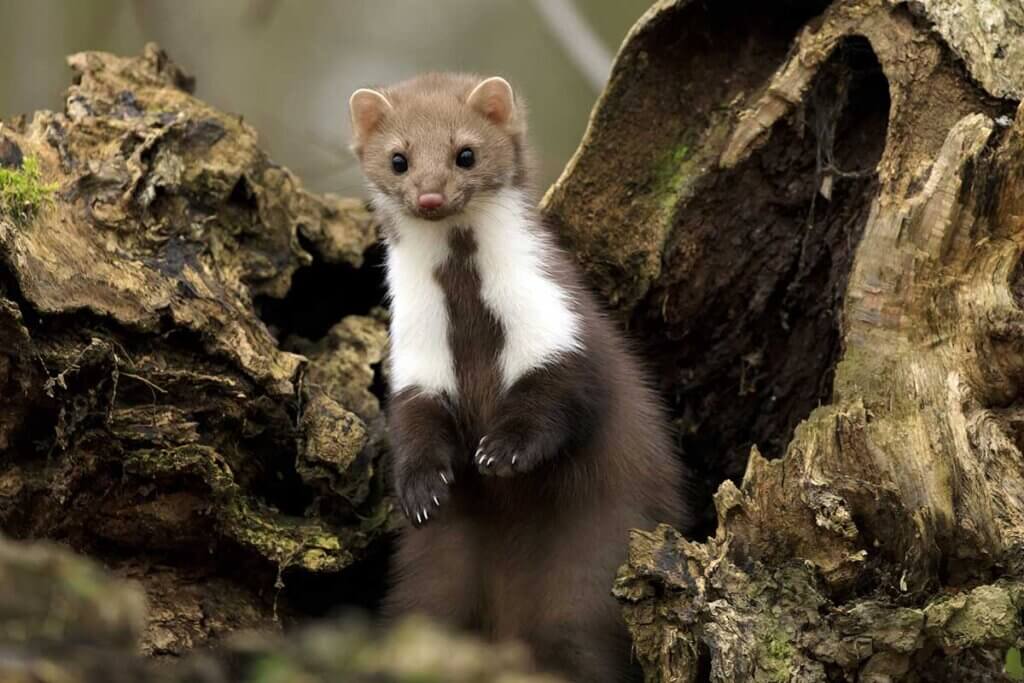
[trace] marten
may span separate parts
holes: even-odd
[[[350,99],[354,149],[367,179],[371,203],[383,224],[391,320],[387,371],[390,384],[387,411],[391,485],[409,524],[400,534],[384,614],[420,612],[495,640],[516,639],[527,643],[540,666],[586,683],[636,680],[629,635],[611,589],[617,569],[625,561],[629,530],[668,522],[685,529],[693,519],[685,506],[683,469],[674,452],[666,414],[624,338],[584,284],[580,271],[534,208],[524,106],[506,79],[458,74],[428,74],[386,88],[357,90]]]

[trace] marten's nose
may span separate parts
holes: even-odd
[[[418,196],[418,204],[421,209],[430,210],[437,209],[443,206],[445,202],[445,198],[443,194],[437,193],[425,193]]]

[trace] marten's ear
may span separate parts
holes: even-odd
[[[371,89],[362,88],[355,91],[350,98],[349,103],[353,135],[353,149],[358,152],[372,134],[378,127],[387,113],[392,109],[392,105],[382,93]]]
[[[511,122],[515,115],[515,98],[511,85],[504,79],[500,77],[491,77],[482,81],[473,89],[468,98],[467,103],[474,109],[497,125],[503,126]]]

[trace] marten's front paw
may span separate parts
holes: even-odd
[[[397,486],[397,495],[405,516],[418,528],[437,516],[439,509],[449,501],[449,489],[454,480],[453,472],[450,467],[441,467],[434,464],[428,464],[406,473]]]
[[[533,448],[526,437],[502,430],[498,430],[481,438],[473,460],[480,473],[490,475],[506,477],[532,470],[540,460],[535,448]]]

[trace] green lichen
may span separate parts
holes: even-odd
[[[57,185],[43,182],[38,161],[35,157],[29,156],[24,159],[21,169],[0,168],[0,214],[9,216],[20,221],[27,220],[36,215],[42,205],[51,201]]]
[[[789,635],[783,631],[779,630],[769,635],[762,645],[762,656],[758,658],[758,665],[766,674],[765,680],[781,683],[785,683],[790,680],[793,668],[793,660],[795,652]]]
[[[189,445],[168,449],[139,449],[126,454],[123,461],[123,467],[127,473],[136,474],[152,478],[168,477],[174,475],[189,475],[201,479],[215,495],[228,497],[236,495],[239,491],[229,465],[219,453],[212,448],[196,445]]]
[[[190,445],[167,449],[141,449],[127,454],[122,462],[126,473],[152,478],[186,476],[200,479],[209,490],[214,514],[224,535],[258,553],[283,569],[292,566],[300,566],[309,571],[318,572],[337,571],[349,565],[354,559],[350,547],[366,540],[357,534],[340,536],[332,529],[312,520],[283,514],[266,505],[243,494],[227,462],[216,450],[205,446]]]
[[[659,208],[668,221],[672,219],[677,207],[694,193],[697,181],[706,176],[705,171],[708,164],[714,164],[719,152],[726,144],[731,134],[732,122],[727,116],[715,116],[702,131],[682,131],[676,144],[667,147],[655,166],[651,188]]]
[[[322,525],[311,520],[283,515],[254,500],[239,496],[220,511],[221,527],[226,535],[272,561],[281,569],[297,566],[312,572],[336,572],[351,564],[354,558],[348,547],[356,538],[344,538]]]
[[[663,211],[667,213],[672,212],[684,190],[687,180],[693,176],[693,158],[691,145],[685,142],[674,147],[669,148],[658,164],[655,172],[654,191],[658,198],[658,202]]]
[[[968,592],[942,597],[929,604],[924,610],[926,621],[926,633],[939,643],[948,651],[959,651],[973,649],[1009,648],[1017,644],[1022,634],[1020,609],[1024,595],[1024,584],[1007,581],[977,587]]]

